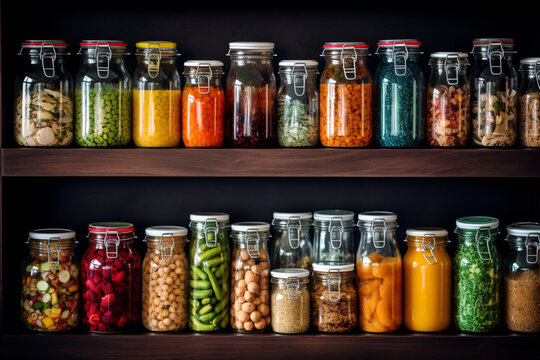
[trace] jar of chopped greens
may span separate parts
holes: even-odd
[[[477,333],[493,331],[499,326],[501,319],[501,260],[496,245],[496,239],[499,232],[498,227],[499,223],[498,219],[491,217],[474,216],[461,218],[456,221],[456,231],[459,242],[454,261],[454,314],[456,327],[462,331]]]

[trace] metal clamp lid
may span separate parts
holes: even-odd
[[[210,84],[212,77],[212,71],[211,64],[209,63],[198,63],[196,69],[196,75],[199,93],[202,94],[208,94],[210,91]],[[208,67],[208,71],[200,71],[200,66],[204,67]]]
[[[335,301],[340,299],[341,274],[339,269],[330,269],[327,273],[327,284],[328,290],[329,300]],[[335,273],[339,276],[330,276],[331,273]],[[337,292],[336,290],[332,290],[332,284],[334,287],[334,289],[337,285]]]
[[[448,54],[445,59],[444,64],[446,79],[449,85],[458,85],[459,79],[460,63],[458,54]]]
[[[344,43],[342,46],[340,57],[342,64],[343,69],[345,78],[347,80],[355,80],[356,78],[356,63],[358,58],[357,54],[357,50],[356,47],[352,46],[346,46]],[[351,49],[354,51],[354,55],[344,55],[344,51],[347,49],[347,50]],[[346,63],[346,60],[352,60],[352,66],[347,67]]]
[[[171,260],[173,255],[173,251],[175,243],[174,235],[171,233],[165,233],[161,235],[159,243],[160,252],[161,258],[165,263],[169,263]],[[163,238],[166,237],[170,237],[172,244],[168,242],[167,243],[163,243]]]
[[[288,278],[286,281],[287,293],[288,299],[291,300],[297,300],[298,298],[298,293],[300,285],[299,278]]]
[[[371,228],[373,243],[374,247],[380,249],[380,248],[384,248],[386,244],[386,240],[387,226],[386,221],[383,219],[375,219],[371,221],[372,225]],[[380,235],[382,232],[382,240],[380,239]],[[382,231],[377,231],[377,229],[382,229]]]
[[[42,43],[40,49],[39,55],[41,62],[44,75],[48,78],[53,78],[55,75],[55,70],[56,52],[55,47],[53,43]]]
[[[483,237],[478,235],[480,235],[482,231],[487,232],[488,238],[489,239],[490,239],[491,235],[491,229],[488,227],[483,227],[478,229],[475,236],[477,251],[480,257],[483,261],[490,261],[492,258],[491,250],[489,245],[489,241],[490,240],[484,241],[486,250],[484,251],[481,250],[482,238]]]
[[[405,42],[399,42],[397,41],[393,43],[392,50],[392,54],[394,66],[394,71],[397,76],[402,76],[406,75],[407,69],[408,52],[408,48]],[[399,59],[401,59],[403,63],[398,62]]]
[[[504,49],[501,41],[490,40],[488,47],[488,58],[490,70],[491,74],[497,76],[502,74],[502,61],[505,55]],[[492,51],[492,46],[497,47]]]
[[[330,243],[333,249],[337,249],[341,248],[344,228],[343,222],[341,217],[332,217],[330,221],[329,231],[330,239]]]
[[[103,79],[108,78],[109,74],[110,66],[110,61],[112,57],[112,52],[109,43],[102,44],[98,42],[95,47],[95,53],[98,77]]]
[[[304,63],[295,63],[293,66],[292,73],[293,81],[293,85],[295,93],[298,96],[303,96],[305,92],[305,86],[307,75],[307,71],[306,64]],[[302,67],[303,71],[297,71],[296,68],[298,66]],[[301,85],[297,85],[297,80],[300,80]]]
[[[212,248],[217,246],[217,239],[219,230],[219,226],[218,221],[216,218],[209,218],[205,220],[204,225],[205,242],[207,246],[208,247]],[[213,234],[213,239],[214,240],[210,239],[209,234]]]
[[[287,235],[289,244],[292,249],[297,249],[300,244],[300,239],[302,224],[300,217],[296,216],[291,216],[287,221]]]
[[[249,229],[244,232],[245,233],[246,245],[246,249],[251,259],[256,259],[260,258],[260,238],[259,231],[256,229]],[[254,232],[256,236],[251,235],[251,238],[249,233],[253,234]]]
[[[435,234],[424,234],[422,238],[422,253],[425,259],[429,265],[434,265],[438,263],[437,259],[433,251],[436,245],[436,238]],[[432,238],[433,242],[426,241],[426,238]],[[428,250],[430,254],[426,255],[426,254],[426,250]]]
[[[526,259],[528,264],[537,264],[538,262],[538,256],[540,248],[540,233],[530,233],[532,234],[528,234],[525,242],[526,252]],[[532,238],[536,238],[536,241],[531,241]]]
[[[62,248],[61,244],[60,237],[54,237],[47,240],[47,258],[50,270],[56,270],[59,268],[60,254]],[[56,246],[51,246],[51,240],[56,242],[59,244]]]
[[[151,47],[149,43],[147,46],[147,53],[148,65],[147,67],[149,76],[152,78],[156,78],[159,72],[160,68],[160,62],[162,57],[160,44],[157,44],[157,47]]]
[[[118,249],[120,242],[119,232],[116,230],[111,230],[107,229],[105,230],[104,241],[106,252],[106,257],[110,259],[116,259],[118,256]],[[107,236],[110,234],[115,234],[117,238],[112,238],[112,239]],[[111,252],[109,249],[110,245],[114,245],[113,249]]]

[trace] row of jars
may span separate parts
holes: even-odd
[[[21,44],[25,67],[22,79],[18,80],[15,116],[15,137],[18,144],[24,146],[65,146],[70,144],[74,135],[78,146],[89,147],[127,146],[132,139],[138,147],[175,147],[183,140],[185,147],[219,147],[225,144],[240,147],[264,147],[278,144],[285,147],[309,147],[321,144],[328,147],[365,147],[374,142],[379,147],[420,147],[426,139],[429,146],[440,147],[464,146],[469,143],[487,147],[505,147],[514,145],[519,134],[521,146],[540,147],[540,58],[521,59],[521,85],[518,92],[518,75],[513,63],[514,43],[513,39],[474,39],[473,44],[473,67],[469,78],[467,53],[439,52],[431,54],[431,74],[426,87],[419,59],[421,42],[415,39],[379,40],[377,50],[380,60],[373,80],[366,63],[369,45],[361,42],[324,43],[322,55],[327,61],[318,85],[318,62],[314,60],[286,60],[280,62],[281,83],[278,90],[272,64],[275,44],[259,42],[230,42],[231,65],[225,92],[221,84],[224,63],[214,60],[188,61],[184,63],[185,84],[183,90],[175,59],[178,55],[175,43],[149,41],[136,43],[137,66],[132,83],[124,64],[127,44],[119,41],[84,41],[80,43],[82,63],[73,88],[73,81],[65,69],[67,43],[60,41],[27,41]]]
[[[189,254],[184,250],[189,230],[178,226],[154,226],[146,229],[147,253],[142,261],[133,245],[135,238],[133,225],[128,223],[93,223],[89,225],[89,246],[79,264],[74,254],[75,232],[64,229],[41,229],[29,233],[30,256],[23,266],[21,304],[22,321],[30,329],[40,331],[57,331],[73,329],[79,322],[79,311],[82,304],[82,322],[90,331],[107,333],[128,330],[141,322],[150,331],[177,331],[187,328],[199,332],[214,332],[230,327],[237,332],[263,331],[270,328],[279,333],[302,333],[311,328],[323,332],[347,332],[359,326],[363,331],[380,333],[396,331],[403,323],[409,330],[425,332],[443,331],[449,327],[453,316],[456,329],[472,333],[494,331],[504,322],[510,330],[520,332],[540,332],[540,270],[538,256],[540,233],[540,223],[515,223],[507,227],[510,250],[502,263],[496,244],[499,220],[489,217],[465,217],[455,221],[459,243],[453,262],[447,252],[448,231],[440,228],[412,228],[406,230],[408,250],[402,261],[396,238],[397,216],[390,212],[365,212],[357,215],[361,241],[354,257],[353,238],[354,213],[341,210],[329,210],[312,213],[274,213],[275,241],[271,257],[268,250],[270,224],[259,222],[230,223],[226,213],[191,213]],[[314,228],[313,251],[310,232],[312,224]],[[233,241],[232,252],[229,247],[229,231]]]

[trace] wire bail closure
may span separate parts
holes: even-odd
[[[344,229],[342,218],[338,217],[332,217],[330,221],[330,225],[329,229],[330,233],[330,242],[333,249],[340,249],[342,244],[342,237]]]
[[[293,85],[296,96],[303,96],[305,93],[305,86],[307,75],[307,71],[306,64],[304,63],[295,63],[294,62],[292,71],[293,79]],[[297,66],[301,67],[304,71],[297,71],[296,68]],[[297,85],[297,80],[300,80],[301,85]]]
[[[356,48],[353,46],[347,46],[343,43],[340,56],[344,73],[345,79],[348,80],[355,80],[356,78],[356,69],[357,55]],[[354,55],[344,55],[344,51],[346,50],[350,50],[351,48],[354,52]],[[348,67],[347,68],[346,61],[347,60],[352,60],[352,66]]]
[[[424,234],[422,238],[422,253],[425,259],[429,265],[434,265],[438,263],[438,261],[433,251],[436,245],[436,238],[434,234]],[[433,242],[426,241],[426,238],[432,238]],[[426,250],[428,250],[430,254],[426,255],[426,254]]]
[[[292,249],[296,249],[298,248],[300,244],[301,226],[301,221],[299,217],[297,216],[293,216],[287,219],[287,232],[289,244]]]
[[[478,229],[475,236],[477,251],[482,261],[490,261],[492,258],[491,250],[489,244],[489,239],[491,236],[491,232],[490,228],[484,227]],[[478,235],[480,235],[482,231],[487,232],[488,236],[488,238],[485,242],[486,251],[482,251],[480,246],[483,240],[481,236]]]
[[[210,91],[210,82],[212,78],[212,70],[210,64],[211,63],[199,63],[197,66],[196,71],[196,75],[199,93],[202,94],[208,94]],[[200,71],[200,66],[207,67],[208,67],[209,71]]]
[[[208,247],[213,248],[217,246],[217,238],[219,230],[219,225],[217,219],[213,218],[210,218],[205,220],[204,229],[205,238],[205,242]],[[212,236],[208,236],[210,235],[214,235],[213,236],[213,241],[211,238]]]
[[[408,49],[405,42],[394,42],[392,46],[392,53],[394,65],[394,71],[397,76],[402,76],[406,75],[407,71]],[[403,63],[402,64],[397,61],[401,59]],[[402,48],[402,50],[398,49]]]
[[[159,72],[160,67],[160,63],[162,56],[161,52],[161,48],[159,44],[157,44],[158,48],[150,48],[150,44],[148,44],[147,47],[147,54],[148,64],[147,69],[148,67],[148,73],[151,78],[156,78]]]
[[[327,272],[327,284],[328,288],[329,300],[334,301],[336,301],[340,299],[340,294],[341,276],[340,271],[337,269],[332,269]],[[333,276],[330,276],[331,273],[334,273],[338,275],[337,277]],[[335,289],[337,286],[337,290],[331,290],[333,285]]]
[[[446,79],[448,83],[448,84],[453,86],[458,85],[460,65],[459,60],[459,56],[456,54],[448,54],[445,59],[444,64]],[[455,63],[454,61],[450,62],[448,61],[450,60],[455,60]]]
[[[528,234],[525,242],[527,263],[530,264],[537,264],[538,262],[538,257],[540,241],[540,233],[532,233]],[[532,238],[536,238],[536,241],[531,241]]]
[[[50,43],[42,43],[41,46],[39,55],[41,60],[42,68],[44,75],[48,78],[52,78],[56,75],[55,70],[56,52],[54,46],[54,44]]]
[[[378,249],[384,248],[386,244],[386,240],[387,226],[386,221],[383,219],[373,219],[371,223],[372,225],[371,224],[372,230],[371,228],[373,243],[374,247]],[[382,240],[380,239],[380,235],[378,237],[377,234],[382,234]],[[380,230],[378,231],[377,229],[382,229],[382,231]]]
[[[288,278],[286,282],[287,291],[287,295],[289,300],[297,300],[298,298],[298,293],[300,284],[299,283],[299,279],[297,278]]]
[[[537,84],[540,89],[540,61],[537,61],[534,65],[534,72],[536,79]]]
[[[110,65],[110,61],[112,57],[112,52],[109,43],[97,43],[95,47],[95,54],[97,69],[97,73],[99,78],[105,79],[109,77]]]
[[[173,254],[173,250],[175,245],[175,241],[174,236],[172,233],[165,233],[160,236],[160,243],[159,241],[161,259],[166,263],[168,263],[171,261]],[[164,237],[170,237],[172,244],[168,242],[164,243],[163,242]]]
[[[118,248],[120,243],[120,239],[118,231],[106,229],[104,237],[104,241],[106,252],[106,257],[110,259],[116,259],[118,256]],[[109,234],[115,234],[117,238],[109,239],[108,237]],[[114,250],[112,251],[109,250],[110,245],[114,245]]]
[[[52,237],[47,240],[47,251],[49,268],[52,270],[56,270],[60,267],[59,266],[61,247],[60,237]],[[56,242],[59,244],[56,246],[52,246],[51,248],[51,240]]]
[[[494,41],[490,40],[488,47],[488,56],[490,71],[492,75],[497,76],[502,74],[502,61],[504,58],[504,49],[501,41]],[[492,46],[496,46],[496,50],[492,50]]]
[[[259,246],[260,242],[260,237],[259,233],[257,229],[248,229],[248,230],[244,232],[246,240],[246,249],[249,255],[252,259],[256,259],[260,258],[260,250]],[[251,234],[255,233],[256,235],[257,236],[251,235],[251,238],[250,236],[250,232]]]

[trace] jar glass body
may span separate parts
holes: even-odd
[[[312,263],[318,262],[322,263],[333,262],[339,262],[354,263],[355,252],[353,221],[343,221],[341,225],[336,225],[330,221],[322,221],[314,220],[314,227],[313,250]]]
[[[295,224],[290,221],[288,225],[286,220],[282,220],[274,219],[274,239],[273,250],[271,259],[273,269],[290,268],[299,268],[311,271],[311,266],[312,248],[310,232],[311,226],[311,220],[302,220]]]
[[[540,88],[539,81],[540,77],[535,70],[535,65],[522,65],[521,72],[521,78],[519,94],[519,136],[521,145],[527,147],[540,147]]]
[[[307,332],[310,327],[310,297],[309,282],[308,278],[284,279],[272,278],[271,295],[271,306],[272,330],[277,333],[290,334],[297,334]],[[290,286],[292,284],[297,286]]]

